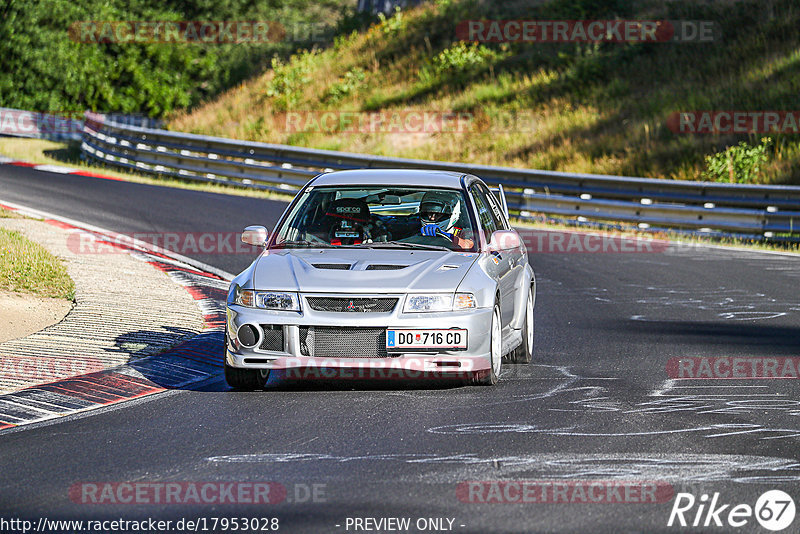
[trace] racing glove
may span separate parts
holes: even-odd
[[[437,235],[441,235],[450,239],[453,239],[453,234],[445,232],[440,229],[438,225],[434,224],[426,224],[421,229],[421,233],[423,236],[434,237]]]

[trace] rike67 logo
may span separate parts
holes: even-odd
[[[762,494],[757,500],[754,506],[742,503],[735,505],[721,502],[720,493],[714,493],[710,499],[708,494],[702,494],[698,500],[690,493],[678,493],[670,514],[667,526],[696,527],[702,527],[706,529],[710,527],[738,528],[752,525],[753,517],[764,528],[771,531],[782,531],[791,525],[794,521],[796,510],[794,501],[791,496],[780,490],[771,490]]]

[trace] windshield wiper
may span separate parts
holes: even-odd
[[[454,250],[444,246],[421,244],[410,243],[398,241],[388,241],[384,242],[375,242],[360,245],[366,248],[406,248],[415,249],[432,250],[452,252]]]

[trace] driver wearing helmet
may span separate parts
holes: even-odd
[[[421,235],[429,237],[441,236],[451,240],[453,244],[462,249],[471,249],[475,242],[464,237],[463,229],[455,226],[461,216],[461,203],[457,194],[443,191],[429,191],[424,194],[419,205],[419,215],[421,226]]]

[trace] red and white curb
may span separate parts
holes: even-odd
[[[169,389],[183,388],[200,383],[220,374],[224,360],[224,343],[225,301],[230,274],[215,268],[141,242],[121,244],[120,234],[65,218],[0,200],[0,207],[42,219],[48,223],[68,230],[89,233],[93,239],[106,242],[111,246],[123,248],[133,256],[164,272],[177,283],[185,288],[197,302],[202,311],[206,330],[190,340],[159,354],[143,358],[114,368],[33,386],[0,396],[0,430],[8,429],[79,413],[165,391]]]
[[[60,174],[77,175],[119,181],[124,181],[123,179],[76,169],[64,166],[49,164],[38,164],[17,160],[6,156],[0,155],[0,164],[4,164],[9,165],[29,168],[40,171],[56,173]]]

